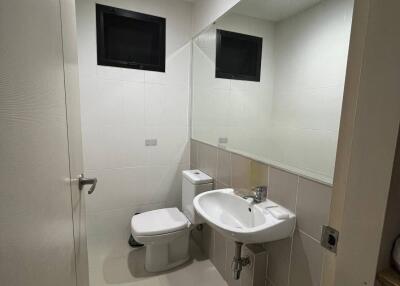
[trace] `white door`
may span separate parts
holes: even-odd
[[[74,41],[75,26],[74,0],[12,0],[0,0],[0,255],[0,284],[10,286],[62,286],[87,285],[87,266],[84,206],[83,196],[78,190],[76,178],[82,168],[82,159],[80,145],[79,98],[77,76],[76,47]]]
[[[79,84],[78,63],[75,0],[60,0],[61,6],[62,35],[63,41],[64,70],[67,113],[69,150],[70,166],[71,188],[74,230],[75,252],[77,279],[77,286],[87,286],[89,283],[87,246],[86,225],[86,219],[85,190],[80,190],[77,178],[83,173],[82,150],[82,141],[80,117],[80,97]]]
[[[375,277],[386,206],[388,198],[400,119],[400,0],[356,0],[355,4],[342,113],[330,216],[330,225],[340,231],[337,255],[327,252],[324,259],[323,286],[374,286]]]

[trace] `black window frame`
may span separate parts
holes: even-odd
[[[127,68],[152,71],[165,72],[166,28],[166,19],[161,17],[146,14],[109,6],[98,4],[96,2],[96,21],[97,43],[97,65],[108,66]],[[159,52],[160,63],[156,65],[152,64],[131,62],[112,59],[106,58],[106,54],[104,34],[104,14],[111,14],[119,16],[126,17],[148,22],[153,22],[159,24],[160,29],[159,32],[159,40],[161,44]]]
[[[218,29],[216,31],[216,59],[215,78],[221,78],[237,80],[253,81],[260,82],[261,69],[262,49],[262,38],[250,35]],[[257,46],[257,50],[256,59],[257,60],[256,73],[255,75],[235,74],[230,73],[223,71],[219,68],[221,59],[222,51],[222,37],[229,37],[239,39],[243,39],[249,41],[255,42]]]

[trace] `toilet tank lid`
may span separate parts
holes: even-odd
[[[186,170],[182,172],[183,177],[188,180],[193,184],[197,185],[198,184],[203,184],[212,183],[214,179],[201,171],[196,169],[197,170]]]

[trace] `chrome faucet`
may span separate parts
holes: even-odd
[[[267,197],[267,186],[258,186],[251,189],[254,191],[254,195],[247,195],[241,197],[244,199],[252,198],[254,203],[260,203],[265,201]]]

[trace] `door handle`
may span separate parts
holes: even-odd
[[[88,194],[92,194],[94,191],[96,187],[97,182],[97,178],[86,178],[83,173],[79,177],[79,190],[82,190],[85,185],[91,185],[90,189],[88,190]]]

